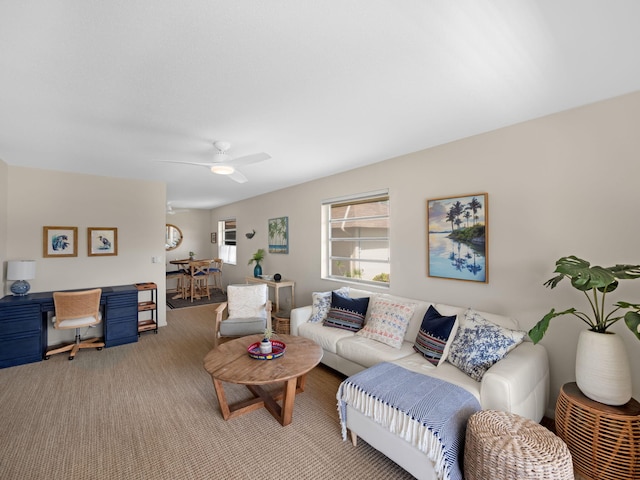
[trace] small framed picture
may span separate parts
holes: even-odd
[[[99,227],[90,227],[88,230],[88,256],[113,256],[117,255],[117,228]]]
[[[211,235],[211,242],[212,244],[216,244],[217,240],[217,234],[216,232],[212,232]]]
[[[288,217],[279,217],[279,218],[268,219],[268,239],[269,253],[274,253],[289,254],[289,240]]]
[[[78,228],[65,226],[43,226],[43,257],[77,257],[77,238]]]

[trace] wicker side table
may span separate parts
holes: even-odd
[[[572,455],[575,471],[587,479],[613,480],[640,479],[640,403],[633,399],[623,406],[609,406],[592,400],[583,395],[574,382],[565,384],[561,389],[556,405],[555,420],[557,434],[566,442]]]
[[[273,328],[275,332],[279,334],[290,334],[290,312],[286,311],[279,311],[274,314],[273,321]]]

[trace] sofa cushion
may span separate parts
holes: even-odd
[[[480,401],[481,395],[480,396],[481,383],[473,379],[453,365],[446,361],[437,367],[428,362],[421,354],[415,352],[412,354],[393,361],[393,363],[413,371],[424,374],[450,382],[463,388],[471,393]]]
[[[419,331],[416,337],[413,349],[424,356],[433,365],[438,366],[444,362],[448,354],[452,342],[453,342],[458,325],[457,319],[457,315],[449,316],[443,316],[431,305],[425,314]]]
[[[332,293],[331,307],[323,324],[325,326],[343,329],[356,332],[362,328],[367,310],[369,298],[347,298],[333,292]]]
[[[354,332],[342,329],[325,327],[320,323],[314,323],[306,322],[299,325],[298,331],[298,335],[310,339],[322,347],[324,351],[335,353],[337,352],[337,344],[341,339],[355,336]]]
[[[325,292],[312,292],[312,313],[308,321],[312,323],[323,322],[326,318],[331,306],[331,291]],[[340,289],[334,290],[334,292],[344,297],[349,296],[349,291],[348,287],[341,287]]]
[[[352,337],[340,339],[337,344],[337,354],[345,359],[363,366],[367,368],[384,361],[393,361],[414,353],[410,342],[404,342],[400,348],[396,348],[365,337],[354,334]]]
[[[369,317],[365,325],[357,334],[388,345],[397,348],[401,347],[407,327],[416,307],[416,303],[405,303],[384,298],[381,296],[376,296],[371,300],[371,304],[369,308]]]
[[[449,352],[448,361],[479,382],[487,370],[523,341],[526,332],[505,328],[490,322],[477,312],[469,308],[465,314],[464,319],[459,327]]]

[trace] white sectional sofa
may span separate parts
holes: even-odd
[[[380,362],[392,362],[410,370],[451,382],[472,393],[477,399],[483,409],[492,409],[515,413],[538,422],[542,419],[547,405],[549,393],[549,370],[547,353],[544,347],[525,340],[487,370],[478,382],[447,361],[435,367],[414,350],[413,346],[424,316],[431,304],[442,315],[458,315],[458,320],[462,319],[467,308],[433,303],[426,301],[374,293],[350,288],[348,294],[350,298],[370,297],[370,301],[376,295],[394,301],[417,304],[399,349],[349,331],[309,322],[313,307],[307,306],[293,309],[291,313],[291,335],[299,335],[311,339],[320,345],[324,352],[322,363],[348,376],[353,375]],[[354,443],[358,436],[390,458],[416,477],[422,479],[438,479],[432,464],[426,455],[409,443],[354,409],[347,407],[347,425]],[[517,320],[484,312],[477,312],[491,323],[513,330],[519,330]]]

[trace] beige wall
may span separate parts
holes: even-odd
[[[265,273],[278,273],[296,281],[297,305],[310,304],[312,291],[333,289],[337,284],[320,279],[320,204],[323,199],[384,188],[391,190],[391,294],[475,308],[517,317],[523,329],[530,329],[551,308],[588,308],[583,298],[565,283],[551,292],[542,284],[553,275],[555,261],[562,256],[574,254],[598,264],[640,263],[638,217],[640,165],[640,136],[636,134],[640,119],[640,93],[636,93],[520,124],[233,204],[212,211],[212,221],[235,216],[238,222],[238,265],[225,267],[225,283],[235,282],[252,273],[247,261],[257,248],[267,248],[267,219],[288,215],[290,228],[290,254],[282,255],[268,254],[263,266]],[[426,199],[489,192],[489,284],[430,278],[426,276]],[[565,317],[554,320],[544,341],[551,358],[552,392],[548,411],[551,415],[560,386],[574,379],[574,359],[578,333],[584,328],[577,319]],[[620,323],[613,330],[622,333],[632,364],[640,364],[640,342]],[[614,299],[640,303],[640,281],[623,283]],[[634,369],[634,398],[640,398],[640,370]],[[255,228],[257,234],[250,241],[243,234]]]
[[[2,274],[0,281],[0,287],[4,292],[6,273],[6,257],[7,226],[8,178],[8,165],[0,158],[0,264]]]
[[[31,292],[86,288],[151,281],[158,284],[158,317],[160,326],[166,324],[164,231],[165,225],[165,187],[163,183],[68,173],[20,167],[8,166],[8,174],[6,259],[36,259],[37,278],[31,282]],[[78,226],[78,256],[66,258],[43,258],[43,226]],[[118,256],[88,257],[87,231],[88,227],[118,227]],[[50,332],[50,344],[62,340],[58,332]],[[152,257],[158,257],[158,263],[152,263]],[[9,294],[6,284],[4,294]]]

